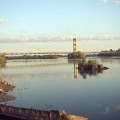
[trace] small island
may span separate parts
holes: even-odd
[[[97,60],[88,60],[87,62],[86,58],[83,58],[78,65],[78,69],[81,71],[93,71],[100,72],[104,70],[109,69],[108,67],[103,66],[103,64],[99,64]]]

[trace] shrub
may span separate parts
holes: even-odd
[[[0,54],[0,67],[5,67],[7,61],[6,58],[5,54],[1,53]]]
[[[78,52],[75,52],[68,54],[68,58],[70,59],[81,58],[85,58],[86,56],[84,52],[76,51]]]

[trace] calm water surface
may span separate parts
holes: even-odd
[[[67,59],[63,58],[64,59],[48,60],[27,60],[29,61],[22,60],[8,61],[6,68],[2,69],[2,73],[5,78],[17,87],[11,92],[8,94],[16,96],[16,100],[7,102],[8,105],[13,105],[15,106],[42,109],[48,110],[55,109],[64,109],[67,113],[72,114],[84,116],[89,118],[89,120],[120,120],[120,59],[108,58],[96,58],[106,66],[110,68],[102,73],[91,75],[86,74],[82,75],[77,71],[76,66],[76,62],[72,60],[68,61]]]

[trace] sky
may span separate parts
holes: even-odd
[[[0,52],[5,52],[38,51],[73,51],[72,41],[72,37],[76,37],[78,41],[78,49],[81,51],[99,51],[103,50],[116,49],[120,48],[120,0],[0,0]]]

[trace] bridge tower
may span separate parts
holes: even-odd
[[[78,49],[77,39],[75,38],[73,38],[73,53],[75,53]]]

